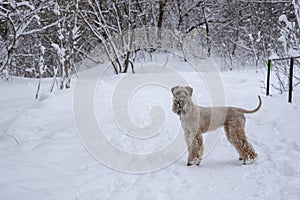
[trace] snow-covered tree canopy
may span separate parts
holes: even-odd
[[[147,0],[107,0],[103,1],[93,0],[42,1],[30,0],[0,0],[0,71],[8,76],[13,75],[31,77],[40,77],[42,74],[39,68],[39,64],[42,56],[44,62],[43,77],[56,76],[68,78],[75,70],[75,65],[84,58],[89,58],[89,52],[99,44],[104,45],[105,49],[103,53],[109,58],[116,73],[127,72],[128,68],[134,68],[133,58],[136,57],[137,50],[132,48],[136,38],[133,33],[117,45],[107,40],[117,35],[121,35],[136,28],[149,27],[167,28],[175,33],[192,36],[197,42],[206,48],[208,55],[217,55],[222,58],[224,69],[230,69],[236,64],[242,65],[246,63],[256,67],[264,66],[268,57],[272,55],[285,56],[293,52],[299,52],[300,33],[297,18],[299,19],[299,1],[296,0],[292,2],[282,1],[277,2],[273,1],[201,1],[161,0],[157,1]],[[41,45],[45,48],[41,55]],[[161,33],[157,32],[158,38]]]

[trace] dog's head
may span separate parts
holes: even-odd
[[[189,106],[191,103],[191,98],[193,90],[191,87],[187,86],[176,86],[172,88],[171,91],[173,95],[173,104],[172,108],[173,112],[174,112],[179,115],[185,114],[188,112]]]

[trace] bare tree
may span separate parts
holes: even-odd
[[[300,26],[300,1],[298,0],[293,0],[294,10],[295,8],[295,14],[297,18],[299,28]]]
[[[231,69],[235,66],[247,66],[252,65],[257,68],[265,65],[268,57],[275,54],[279,56],[287,55],[294,51],[299,51],[299,42],[300,34],[297,19],[299,19],[299,1],[287,2],[225,0],[199,1],[161,0],[157,1],[145,0],[110,0],[100,1],[96,0],[38,1],[28,0],[20,1],[16,0],[6,1],[2,0],[0,4],[0,72],[9,79],[9,75],[16,75],[32,77],[40,77],[39,58],[41,53],[39,48],[40,44],[45,47],[44,58],[45,71],[43,77],[53,77],[53,81],[59,84],[58,88],[70,88],[71,74],[76,73],[75,65],[85,58],[96,60],[89,55],[90,51],[100,44],[103,58],[109,61],[115,73],[125,73],[129,71],[134,71],[135,60],[146,55],[152,56],[152,52],[165,47],[181,51],[187,60],[187,55],[191,53],[186,42],[191,36],[197,45],[205,47],[208,56],[222,57],[223,63],[223,69]],[[163,30],[169,30],[170,38],[165,37]],[[54,84],[52,84],[51,91],[53,90]]]
[[[56,22],[51,23],[43,26],[40,21],[40,17],[39,14],[41,10],[53,5],[53,2],[49,2],[45,1],[39,4],[35,4],[29,1],[25,1],[19,2],[15,0],[9,1],[0,1],[0,18],[5,20],[5,30],[3,36],[4,41],[2,45],[1,57],[2,63],[1,61],[0,72],[6,73],[9,80],[9,75],[16,73],[16,67],[13,63],[14,58],[17,56],[23,56],[21,55],[16,55],[17,51],[20,47],[20,40],[25,37],[31,35],[41,32],[55,25]]]
[[[59,70],[54,73],[53,79],[56,80],[57,75],[60,75],[59,85],[59,89],[70,88],[71,76],[72,72],[76,72],[74,60],[75,58],[75,47],[77,40],[80,36],[80,32],[78,22],[78,0],[71,0],[67,1],[63,1],[60,6],[57,2],[55,5],[55,9],[54,11],[57,16],[57,22],[58,20],[57,29],[57,43],[53,41],[51,44],[55,50],[57,54],[59,60],[57,68]],[[50,90],[53,91],[53,83]]]

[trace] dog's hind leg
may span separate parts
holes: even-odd
[[[239,155],[239,160],[243,160],[242,156],[238,149],[238,147],[237,149],[235,143],[234,145],[232,134],[230,133],[230,129],[228,125],[225,125],[224,128],[226,135],[227,139],[235,148]]]
[[[246,164],[247,161],[251,161],[252,162],[257,156],[252,146],[248,141],[244,130],[243,124],[237,123],[232,123],[230,124],[225,126],[226,135],[229,141],[235,148],[239,154],[240,156],[240,160],[243,160],[243,164]]]

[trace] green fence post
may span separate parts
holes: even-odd
[[[270,86],[269,88],[270,82],[270,73],[272,69],[272,60],[268,60],[267,75],[267,84],[266,88],[267,86],[266,91],[266,95],[269,96],[269,92]]]

